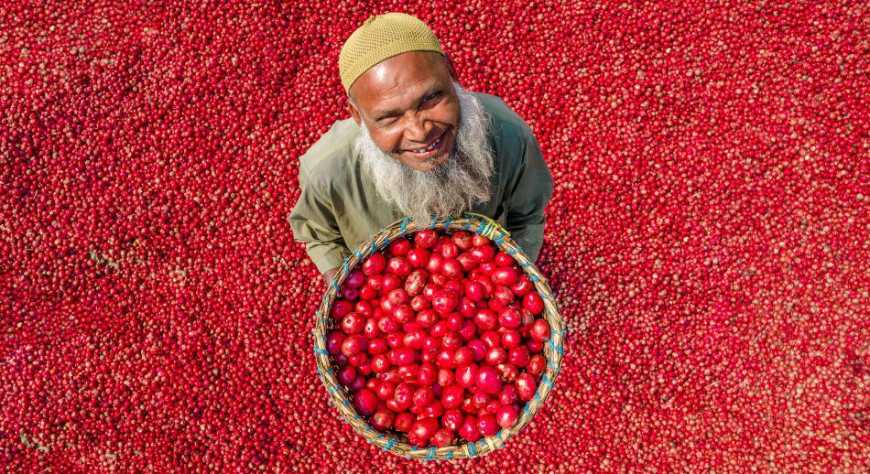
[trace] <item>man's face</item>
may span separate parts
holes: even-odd
[[[430,171],[446,162],[455,146],[457,129],[460,121],[460,107],[445,58],[438,53],[428,52],[407,52],[388,59],[374,66],[355,81],[350,90],[353,102],[349,104],[349,111],[356,122],[364,121],[375,144],[383,151],[410,168],[419,171]]]

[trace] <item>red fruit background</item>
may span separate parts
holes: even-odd
[[[743,471],[862,470],[870,456],[868,285],[868,86],[870,19],[867,2],[639,2],[548,5],[540,1],[474,2],[309,2],[45,2],[5,2],[0,8],[0,462],[12,471],[213,471],[548,472],[637,469]],[[430,24],[455,62],[464,86],[500,96],[532,125],[556,182],[540,264],[556,292],[571,331],[557,388],[532,423],[503,449],[474,461],[419,464],[377,450],[340,421],[315,373],[311,331],[323,284],[285,221],[298,195],[298,157],[336,120],[346,116],[336,62],[342,42],[371,12],[409,11]]]

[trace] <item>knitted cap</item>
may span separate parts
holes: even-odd
[[[405,52],[414,51],[430,51],[444,54],[437,38],[425,23],[413,16],[401,13],[387,13],[370,17],[356,30],[351,34],[342,47],[339,57],[339,70],[343,86],[347,92],[355,80],[373,66],[389,58]]]

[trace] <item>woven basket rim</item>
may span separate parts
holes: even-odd
[[[519,432],[528,424],[543,404],[551,391],[560,369],[564,350],[564,340],[567,335],[565,325],[547,281],[518,245],[510,238],[510,234],[496,222],[486,216],[472,213],[465,213],[457,218],[434,219],[427,225],[422,225],[407,217],[398,220],[359,246],[350,256],[345,259],[327,289],[316,312],[316,324],[314,330],[314,351],[318,375],[327,390],[332,404],[347,423],[370,443],[399,456],[423,461],[461,459],[483,456],[504,446],[505,441]],[[544,344],[544,355],[548,363],[538,382],[537,389],[532,400],[526,402],[515,425],[510,428],[500,430],[496,435],[482,438],[476,442],[471,442],[440,448],[418,448],[403,441],[396,435],[376,431],[355,411],[347,395],[346,390],[337,380],[334,372],[332,359],[326,348],[326,334],[334,327],[330,313],[339,289],[351,271],[361,262],[375,252],[384,249],[394,240],[425,229],[432,229],[453,232],[464,230],[488,237],[499,249],[512,256],[534,284],[544,303],[545,308],[543,314],[550,326],[551,338]]]

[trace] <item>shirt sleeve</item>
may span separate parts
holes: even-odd
[[[537,140],[530,132],[522,142],[521,156],[519,160],[519,167],[514,181],[509,188],[505,201],[506,207],[506,228],[511,234],[512,239],[523,249],[532,261],[536,261],[542,247],[545,221],[544,209],[553,194],[553,182],[551,174],[543,158]]]
[[[307,253],[321,274],[340,266],[349,252],[336,222],[334,208],[330,200],[324,195],[324,191],[309,183],[300,168],[299,182],[301,189],[301,193],[296,204],[288,217],[295,240],[304,243]]]

